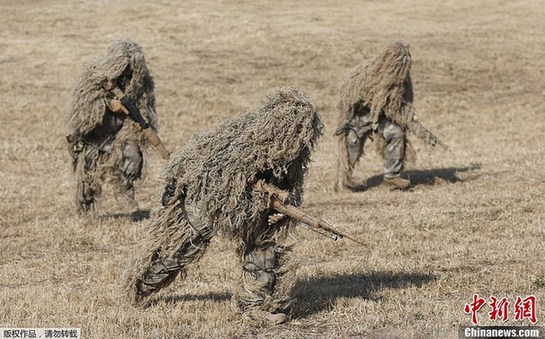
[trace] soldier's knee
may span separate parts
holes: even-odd
[[[383,134],[384,138],[388,143],[398,141],[403,141],[405,138],[405,133],[402,128],[394,124],[389,124],[384,130]]]
[[[276,254],[273,246],[263,249],[256,248],[246,251],[243,256],[243,265],[242,284],[238,293],[234,296],[237,307],[243,312],[249,309],[262,307],[266,299],[272,295],[275,283],[275,271],[277,264]]]
[[[140,178],[143,165],[143,156],[139,146],[133,142],[126,142],[122,147],[122,158],[120,166],[124,177],[132,181],[136,179]]]
[[[265,249],[256,249],[249,252],[244,256],[244,270],[249,273],[252,278],[262,284],[264,288],[272,289],[275,280],[274,269],[276,265],[276,256],[273,246]]]
[[[363,150],[363,146],[361,138],[357,134],[357,133],[350,129],[346,136],[346,142],[348,155],[348,159],[350,166],[354,166],[359,159],[361,155]]]

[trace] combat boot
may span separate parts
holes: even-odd
[[[411,184],[410,180],[401,178],[400,176],[395,176],[397,177],[390,178],[384,177],[383,182],[384,185],[389,187],[391,190],[400,189],[405,189],[410,188]]]
[[[256,308],[245,312],[244,315],[254,320],[260,321],[264,321],[272,325],[279,325],[284,323],[288,320],[288,316],[284,313],[273,313],[269,312]]]
[[[265,317],[270,323],[274,325],[278,325],[286,322],[288,318],[286,314],[282,313],[270,313],[266,312]]]

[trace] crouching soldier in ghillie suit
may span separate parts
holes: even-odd
[[[401,177],[407,152],[412,152],[411,156],[415,155],[406,137],[406,132],[411,131],[418,137],[433,146],[437,144],[444,146],[440,141],[420,124],[416,117],[413,103],[413,92],[410,74],[411,58],[409,47],[399,42],[395,42],[387,46],[378,56],[363,63],[354,68],[341,86],[340,94],[341,98],[338,107],[340,111],[338,127],[335,134],[339,136],[339,148],[338,177],[335,186],[336,190],[340,186],[353,190],[360,190],[365,188],[365,184],[355,182],[352,176],[353,169],[363,153],[364,145],[368,138],[376,138],[378,149],[384,158],[384,172],[383,183],[393,188],[405,189],[411,186],[410,181]]]
[[[102,187],[106,180],[112,181],[119,189],[118,193],[124,196],[132,209],[138,209],[134,196],[134,181],[141,177],[144,163],[144,151],[148,145],[139,125],[122,112],[120,102],[111,89],[116,88],[124,93],[139,109],[152,130],[157,130],[157,119],[155,111],[154,82],[146,64],[142,48],[131,40],[123,39],[115,42],[107,48],[103,54],[90,61],[78,77],[72,95],[71,107],[66,117],[66,122],[69,132],[67,136],[69,151],[73,161],[73,170],[77,179],[76,203],[79,212],[84,213],[93,211],[102,191]]]
[[[274,92],[257,112],[251,112],[232,120],[225,120],[215,131],[195,135],[188,144],[172,156],[165,173],[165,185],[160,206],[153,210],[149,240],[143,252],[127,271],[126,288],[132,302],[139,304],[146,297],[170,284],[178,274],[183,278],[189,264],[202,256],[214,235],[218,232],[238,243],[238,253],[242,270],[241,280],[233,297],[233,303],[242,313],[267,319],[277,323],[285,321],[293,301],[291,291],[295,281],[293,269],[286,263],[288,250],[282,243],[288,229],[295,226],[295,221],[287,216],[281,217],[271,208],[272,195],[260,189],[258,183],[264,181],[288,193],[284,198],[287,203],[297,207],[302,203],[303,183],[311,153],[323,127],[313,105],[301,91],[287,87]]]

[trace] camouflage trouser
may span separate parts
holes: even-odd
[[[138,276],[135,283],[137,300],[147,296],[167,286],[175,279],[178,274],[183,277],[186,275],[187,266],[192,262],[201,258],[208,246],[214,234],[212,229],[209,225],[208,219],[203,212],[204,208],[203,204],[199,203],[190,203],[184,201],[185,218],[176,218],[179,220],[170,220],[176,224],[170,226],[176,229],[176,239],[167,239],[172,242],[165,247],[156,250],[151,259],[150,265],[144,269],[142,273]]]
[[[246,249],[241,253],[242,261],[242,277],[233,297],[233,304],[242,312],[257,310],[274,313],[283,311],[292,304],[291,290],[295,281],[293,271],[281,266],[284,248],[277,246],[275,241],[261,238],[260,243],[256,244],[243,243],[241,247]],[[214,234],[206,216],[202,214],[203,205],[199,203],[190,203],[184,202],[185,218],[178,218],[176,225],[172,225],[176,230],[175,234],[170,243],[154,252],[149,265],[136,278],[135,284],[136,290],[136,302],[168,285],[179,275],[184,277],[189,264],[201,258],[208,247]]]
[[[79,141],[78,144],[78,150],[75,154],[75,171],[77,179],[77,188],[75,200],[79,212],[84,213],[92,211],[95,209],[95,202],[102,192],[102,178],[97,173],[97,168],[103,152],[92,146]]]
[[[392,178],[400,175],[403,169],[405,154],[405,133],[399,126],[389,120],[384,118],[379,121],[378,126],[375,130],[377,134],[383,138],[386,144],[384,151],[384,176],[388,178]],[[363,153],[363,148],[366,140],[374,131],[369,121],[365,121],[365,116],[357,116],[348,124],[350,127],[346,133],[346,146],[348,154],[348,160],[350,168],[353,168]]]
[[[170,253],[156,252],[151,262],[150,266],[146,268],[142,275],[137,278],[136,287],[137,298],[139,299],[150,295],[169,285],[179,274],[182,278],[186,276],[187,266],[192,262],[201,258],[208,246],[212,237],[212,232],[208,229],[200,233],[195,234],[192,229],[186,229],[187,232],[193,234],[193,236],[181,242],[174,253]]]
[[[386,142],[386,147],[384,151],[384,177],[388,178],[392,178],[400,175],[403,170],[405,154],[405,133],[399,126],[387,120],[380,123],[378,130]]]
[[[69,150],[73,160],[75,173],[77,178],[76,205],[80,213],[86,213],[94,210],[96,202],[102,192],[102,186],[107,176],[116,178],[119,183],[119,187],[120,193],[126,197],[131,207],[136,209],[138,206],[134,198],[134,187],[133,182],[140,178],[143,165],[143,156],[137,143],[128,141],[123,144],[120,151],[118,167],[113,169],[109,169],[112,161],[112,157],[117,156],[111,145],[99,147],[79,141],[75,141],[69,145]]]
[[[245,244],[247,249],[242,254],[242,275],[237,289],[235,292],[233,300],[234,305],[242,312],[262,311],[272,313],[287,313],[294,302],[292,295],[292,290],[295,283],[295,273],[293,268],[283,262],[286,254],[284,248],[277,245],[273,240],[259,245]]]
[[[121,190],[129,193],[134,201],[134,181],[141,177],[143,166],[143,155],[138,144],[132,141],[126,141],[121,148],[121,160],[119,164],[119,178]]]

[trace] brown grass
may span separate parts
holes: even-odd
[[[545,228],[544,121],[545,69],[542,6],[539,0],[505,2],[496,0],[443,2],[367,1],[285,1],[275,2],[157,1],[35,1],[5,0],[0,5],[0,100],[2,104],[0,132],[0,327],[80,327],[85,338],[244,337],[456,337],[458,325],[468,325],[471,318],[462,311],[473,295],[507,297],[512,304],[517,296],[536,295],[538,324],[545,319],[545,266],[543,262]],[[293,256],[300,262],[298,314],[291,322],[277,327],[245,321],[230,312],[229,300],[236,280],[234,245],[217,237],[202,261],[190,269],[188,278],[159,293],[151,307],[142,310],[129,307],[117,288],[122,271],[136,251],[147,222],[112,213],[121,212],[116,204],[105,207],[110,216],[94,220],[77,217],[72,204],[73,188],[62,120],[73,84],[84,62],[120,36],[130,36],[143,47],[156,84],[157,111],[161,127],[160,134],[168,149],[179,149],[193,133],[212,128],[223,115],[230,117],[260,101],[265,93],[283,84],[304,90],[316,104],[325,124],[325,136],[315,153],[306,182],[303,209],[328,219],[370,244],[363,248],[345,240],[334,242],[300,230]],[[391,192],[380,187],[381,160],[370,151],[356,170],[360,176],[370,178],[370,191],[359,193],[333,193],[336,151],[337,85],[349,69],[396,39],[410,44],[413,61],[412,74],[417,115],[452,151],[433,150],[414,139],[419,160],[407,170],[416,186],[409,192]],[[137,198],[144,209],[150,209],[159,191],[160,156],[151,151],[148,179],[137,187]],[[507,325],[528,324],[514,321],[512,313]]]

